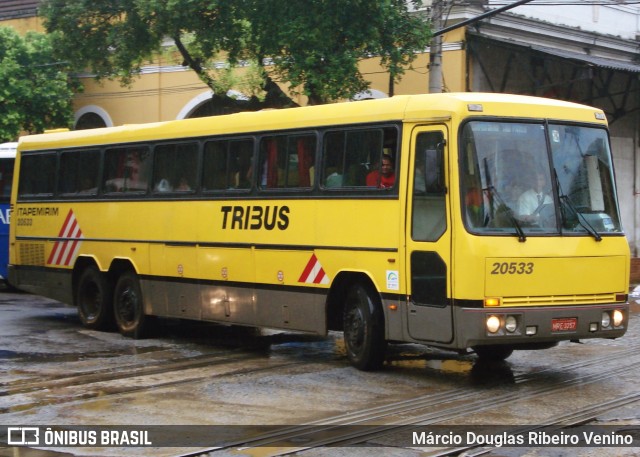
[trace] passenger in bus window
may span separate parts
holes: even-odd
[[[392,157],[385,153],[382,158],[382,162],[379,170],[372,170],[367,176],[366,182],[368,186],[383,188],[392,188],[395,182],[395,176]]]
[[[181,176],[178,185],[175,189],[177,191],[190,191],[191,187],[188,182],[185,176]]]
[[[155,187],[156,192],[168,192],[173,191],[169,182],[166,178],[161,178],[158,182]]]
[[[337,170],[333,170],[327,177],[325,181],[325,186],[328,187],[340,187],[343,185],[343,181],[341,173],[340,175]]]
[[[343,183],[342,150],[337,151],[330,149],[326,150],[324,175],[325,183],[325,187],[329,188],[336,187],[343,187]]]

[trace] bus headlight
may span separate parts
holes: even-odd
[[[611,319],[609,313],[607,312],[603,312],[601,318],[601,328],[607,328],[609,327],[611,323]]]
[[[623,322],[624,317],[622,312],[619,310],[615,310],[612,312],[612,316],[613,326],[615,327],[619,327]]]
[[[499,317],[494,315],[491,315],[487,317],[486,324],[487,329],[489,333],[497,333],[500,328],[501,324],[501,321]]]
[[[512,333],[516,331],[517,327],[517,320],[515,316],[510,315],[506,317],[505,322],[505,329],[510,333]]]

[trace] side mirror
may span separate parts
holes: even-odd
[[[446,189],[444,177],[445,176],[444,163],[444,147],[446,143],[444,140],[437,144],[435,149],[426,149],[424,153],[426,193],[430,194],[442,194],[446,193]]]

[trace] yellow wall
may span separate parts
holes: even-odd
[[[45,32],[42,22],[40,18],[34,16],[34,17],[15,19],[0,21],[0,26],[13,27],[18,33],[24,34],[29,31],[35,31],[43,33]]]
[[[135,79],[130,87],[123,87],[118,81],[106,81],[98,82],[90,77],[82,78],[82,82],[85,87],[85,91],[75,97],[74,108],[78,110],[89,105],[98,106],[109,113],[114,125],[120,125],[129,123],[153,122],[165,120],[176,119],[180,111],[190,100],[209,89],[196,77],[194,72],[184,71],[160,72],[159,68],[152,73],[147,74]]]
[[[86,112],[107,113],[113,125],[153,122],[177,119],[181,113],[209,92],[209,88],[202,83],[193,72],[180,67],[160,57],[144,69],[144,74],[134,80],[131,86],[124,87],[117,81],[96,82],[90,75],[80,78],[86,90],[75,97],[74,104],[76,115]],[[464,28],[447,33],[444,37],[444,43],[459,43],[455,50],[444,50],[443,57],[444,90],[448,92],[465,91],[466,57],[463,44],[464,40]],[[394,86],[395,95],[427,93],[429,84],[429,54],[425,52],[417,57],[403,76],[401,81]],[[371,82],[371,89],[379,96],[386,96],[389,92],[389,78],[387,73],[380,65],[378,57],[362,61],[361,67],[365,79]],[[45,32],[39,17],[2,21],[2,25],[10,26],[23,33],[29,30]],[[294,97],[294,101],[302,105],[306,104],[306,98],[302,96]]]

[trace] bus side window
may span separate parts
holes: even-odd
[[[42,195],[53,195],[55,190],[55,184],[57,157],[55,152],[49,152],[51,153],[22,155],[20,169],[20,182],[18,192],[19,197]]]
[[[229,164],[227,170],[227,188],[232,189],[250,189],[252,182],[252,165],[254,145],[253,139],[239,139],[229,141]]]
[[[382,156],[383,148],[383,134],[381,129],[365,130],[347,132],[346,150],[344,159],[346,174],[344,182],[344,186],[353,186],[362,187],[368,185],[369,171],[367,166],[372,156],[376,158],[373,160],[379,161]],[[375,186],[378,187],[378,182]]]
[[[412,239],[419,241],[436,241],[446,231],[446,220],[444,172],[444,138],[441,131],[419,133],[414,154],[413,204],[412,223]]]
[[[154,164],[153,168],[154,184],[154,191],[159,192],[188,192],[195,189],[196,181],[196,176],[198,147],[197,143],[187,143],[185,144],[168,144],[155,146],[154,155]]]
[[[63,152],[60,157],[60,168],[59,193],[69,196],[78,195],[94,195],[97,193],[100,158],[100,154],[98,150],[86,151],[79,151]]]
[[[342,187],[343,183],[344,168],[343,163],[344,145],[346,136],[345,132],[330,132],[325,135],[324,142],[322,180],[324,187],[329,188]]]
[[[315,135],[304,134],[302,135],[284,135],[265,137],[260,141],[260,152],[258,184],[262,189],[287,188],[306,188],[311,187],[312,168],[315,158]]]
[[[258,178],[258,187],[264,189],[271,189],[281,187],[283,182],[284,168],[286,164],[286,149],[283,137],[266,137],[261,139],[260,144],[260,153],[257,180]]]
[[[5,158],[0,160],[0,202],[5,201],[9,201],[11,194],[11,188],[13,180],[13,173],[15,160],[12,158]]]
[[[208,191],[220,191],[228,188],[231,184],[227,182],[227,174],[229,157],[228,156],[228,150],[229,142],[225,140],[208,141],[204,146],[203,169],[203,175],[202,179],[203,185],[203,190]]]
[[[286,183],[287,187],[309,188],[314,185],[316,137],[315,135],[293,135],[288,138],[287,165],[287,179]]]
[[[395,187],[395,168],[398,161],[397,146],[398,133],[396,127],[389,127],[328,132],[324,137],[323,174],[323,184],[325,188],[342,187],[360,191],[364,188],[375,189],[389,189]],[[383,157],[391,160],[393,171],[390,175],[383,175],[380,168]]]
[[[110,193],[142,193],[147,191],[147,183],[150,173],[150,153],[147,147],[131,147],[129,148],[107,149],[105,156],[105,172],[103,186],[105,192]]]

